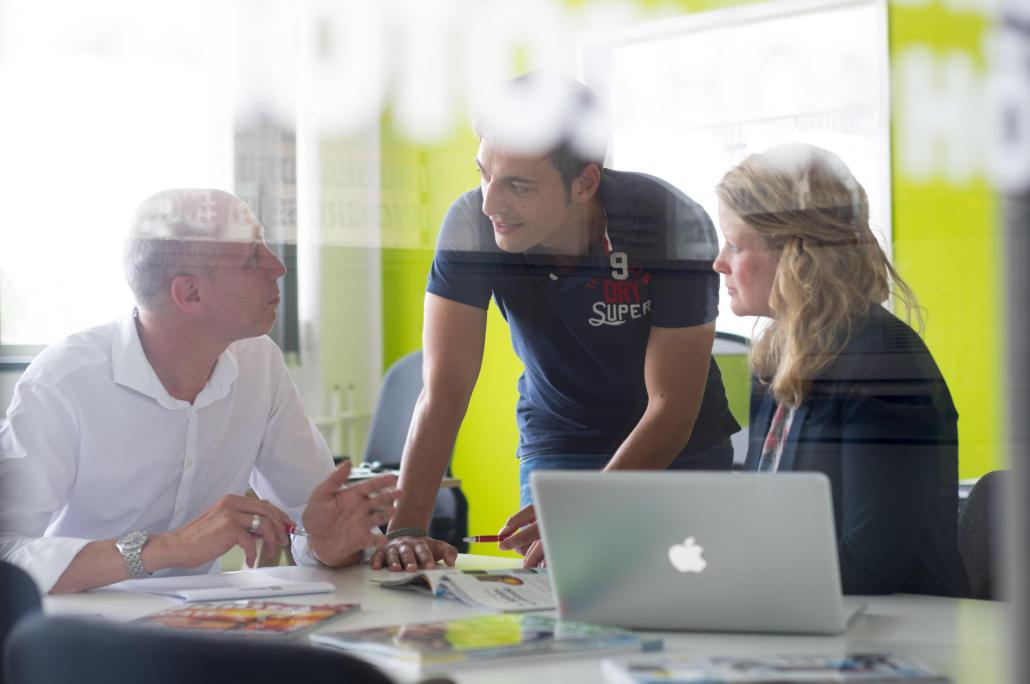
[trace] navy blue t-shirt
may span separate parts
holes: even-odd
[[[482,212],[482,190],[474,189],[455,200],[444,220],[426,291],[448,299],[486,309],[492,296],[509,325],[513,346],[525,369],[518,383],[519,457],[559,453],[614,453],[638,422],[647,405],[644,360],[651,327],[688,327],[710,322],[717,317],[718,277],[711,267],[718,250],[713,224],[701,207],[667,183],[644,174],[604,170],[599,192],[607,217],[607,241],[602,236],[574,266],[558,266],[540,249],[512,255],[497,247],[489,219]],[[728,408],[718,366],[710,359],[704,397],[686,453],[708,448],[740,429]]]

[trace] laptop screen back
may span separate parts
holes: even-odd
[[[566,618],[634,628],[836,633],[845,629],[829,482],[822,473],[749,474],[675,471],[625,472],[539,471],[531,477],[537,514],[560,613]]]

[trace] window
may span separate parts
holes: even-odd
[[[212,67],[218,45],[219,13],[205,8],[202,21],[197,20],[202,4],[195,2],[164,8],[159,18],[144,17],[145,11],[118,2],[64,3],[6,2],[4,22],[9,33],[33,38],[9,42],[0,62],[0,91],[5,95],[0,114],[0,185],[4,194],[5,215],[0,231],[0,344],[3,355],[27,353],[66,334],[115,317],[132,306],[120,263],[121,245],[136,205],[149,194],[167,187],[232,187],[232,125],[230,100],[220,74]],[[148,21],[160,26],[161,40],[149,40]],[[118,16],[124,31],[111,31],[111,16]]]
[[[671,182],[701,204],[717,223],[717,202],[713,189],[725,171],[748,155],[785,142],[806,142],[830,149],[842,157],[869,194],[872,227],[890,254],[889,157],[887,78],[886,9],[882,0],[836,1],[763,3],[681,17],[587,38],[581,48],[584,79],[595,89],[611,111],[614,134],[607,161],[613,168],[648,172]],[[751,337],[755,319],[734,316],[725,291],[721,292],[718,330]]]

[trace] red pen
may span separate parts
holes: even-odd
[[[506,538],[498,535],[479,535],[477,536],[470,536],[462,538],[464,542],[479,542],[481,543],[498,542]]]

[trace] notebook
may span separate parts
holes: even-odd
[[[538,519],[559,611],[563,618],[639,629],[769,632],[833,634],[845,631],[851,617],[864,607],[861,601],[842,599],[829,480],[822,473],[626,472],[538,471],[531,478]]]
[[[323,593],[333,593],[337,590],[332,583],[324,581],[299,581],[271,575],[264,572],[242,571],[236,572],[159,577],[123,581],[109,586],[108,588],[122,591],[143,592],[176,597],[188,602],[197,601],[236,600],[248,598]]]

